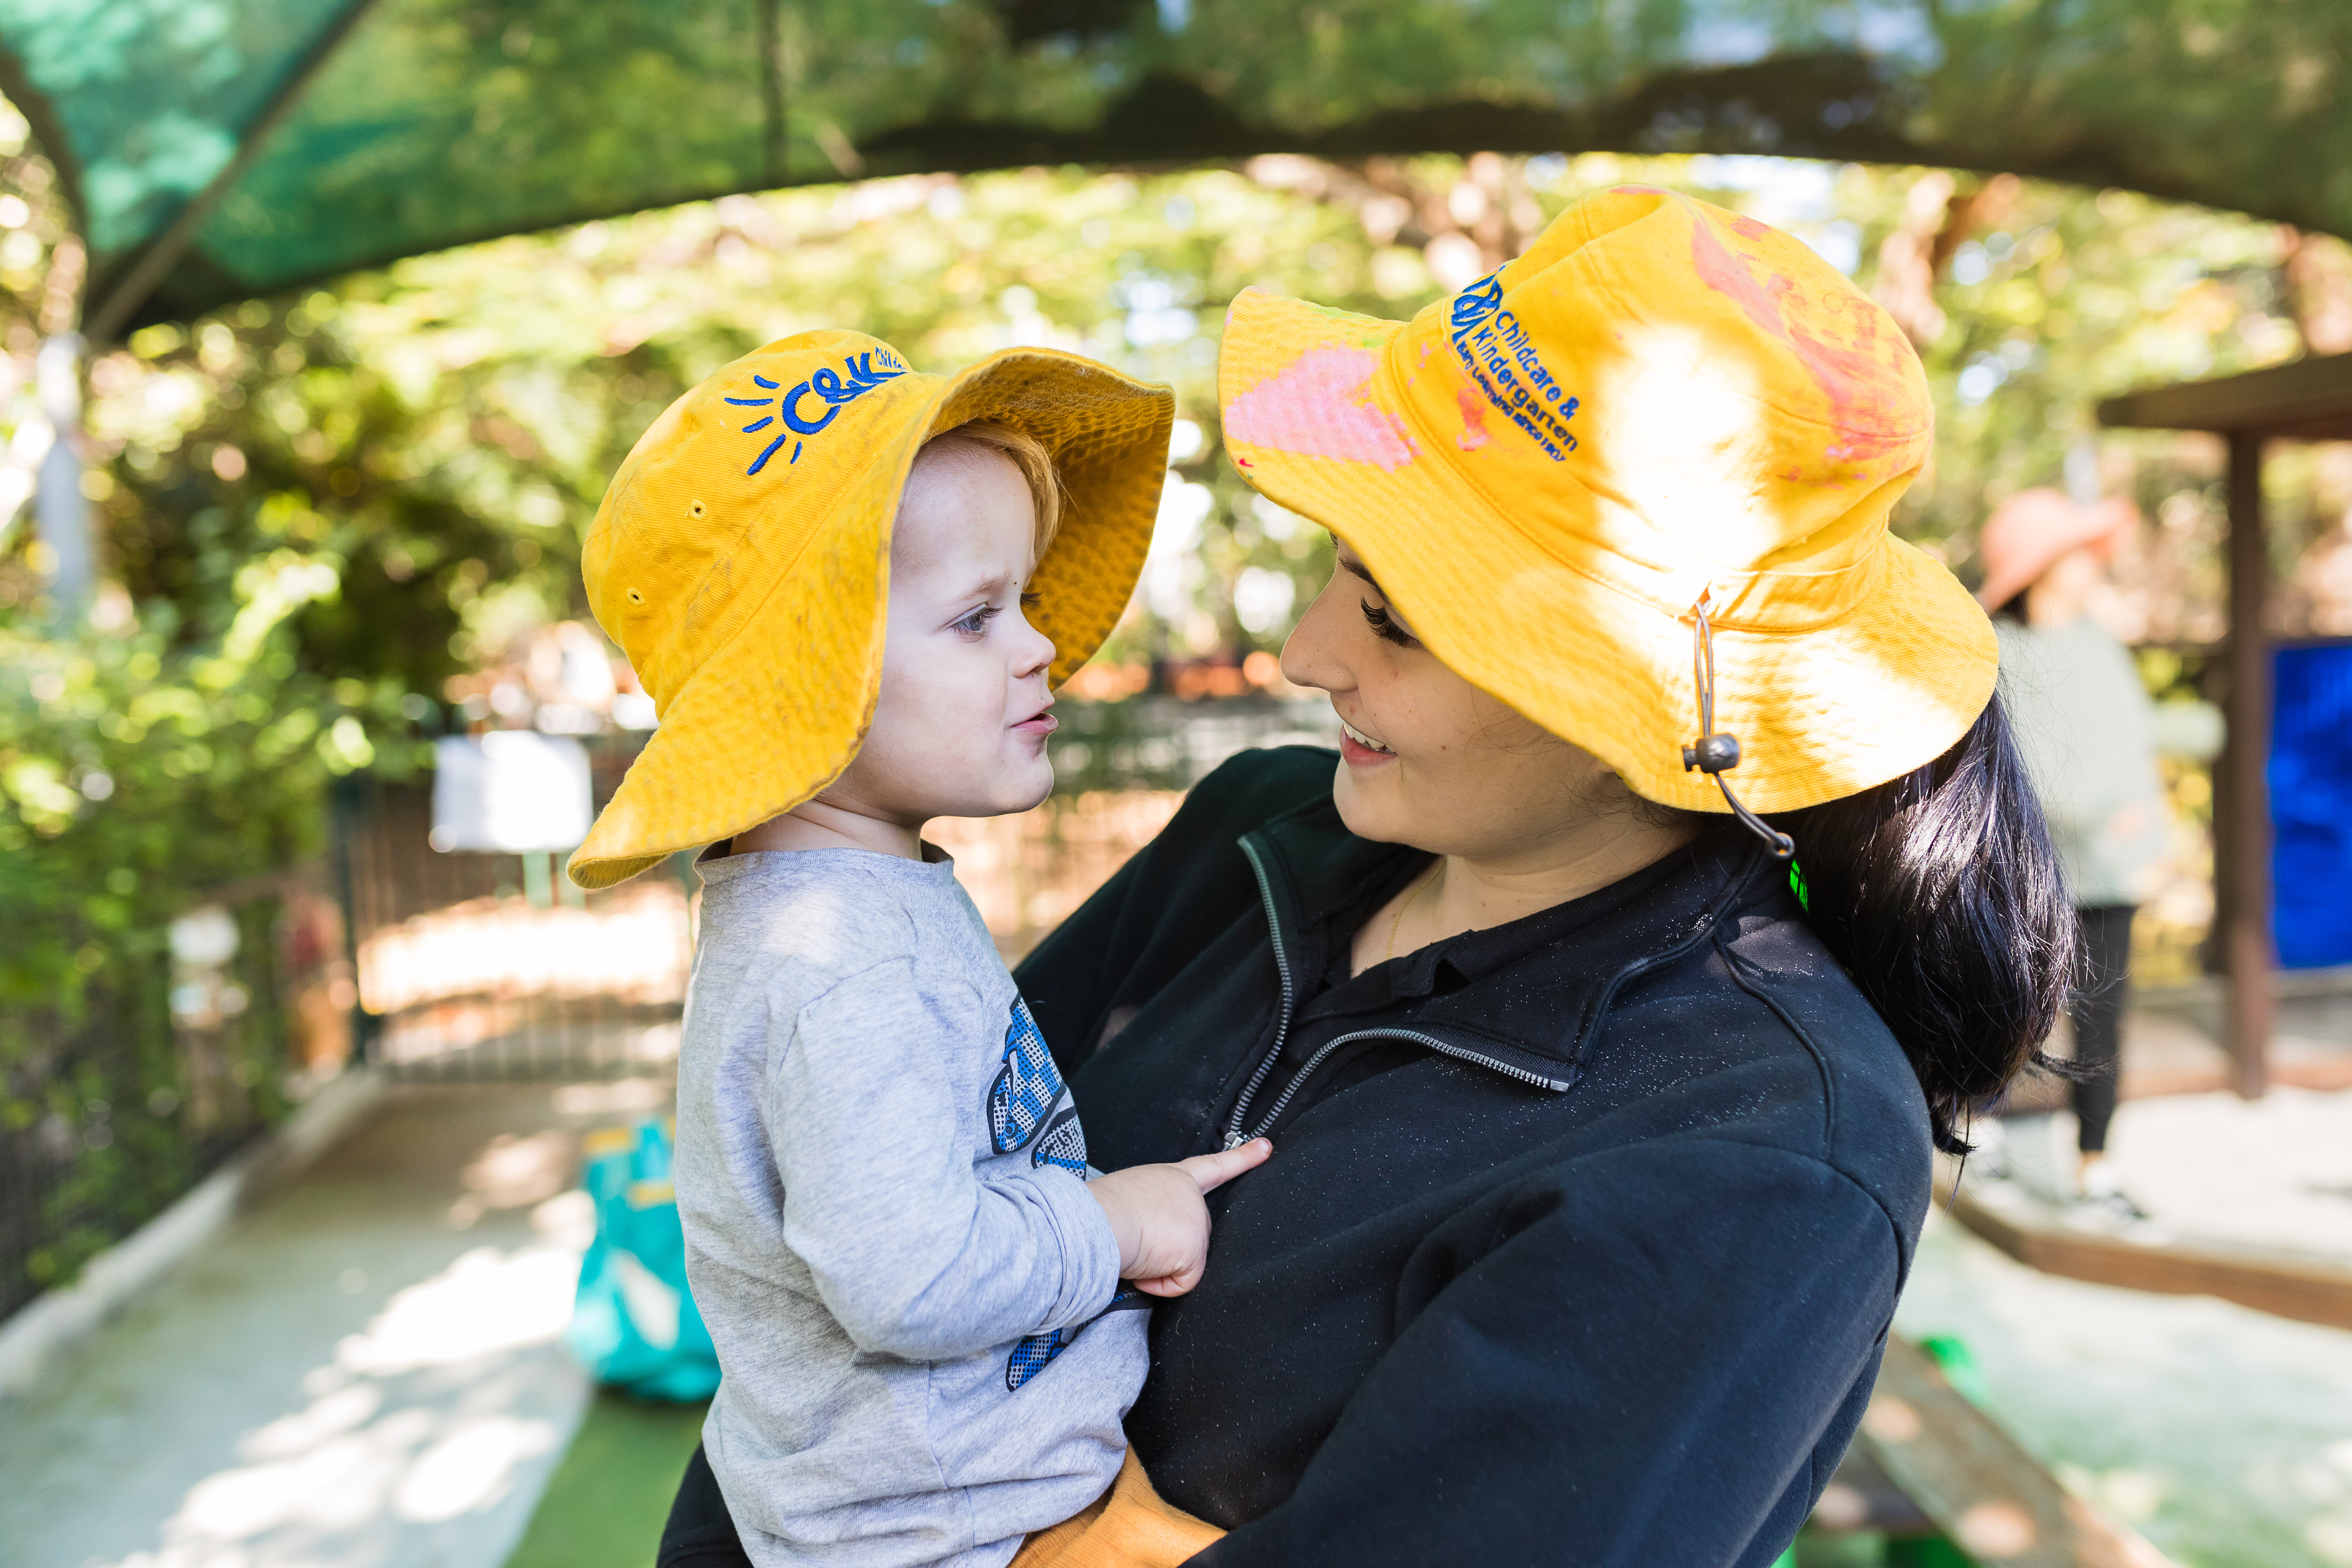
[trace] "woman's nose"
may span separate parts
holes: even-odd
[[[1356,680],[1341,651],[1341,633],[1346,623],[1337,614],[1346,608],[1346,596],[1336,575],[1312,601],[1282,649],[1280,663],[1283,674],[1292,684],[1336,692],[1352,689]]]

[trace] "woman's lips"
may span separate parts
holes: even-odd
[[[1342,719],[1340,722],[1343,733],[1340,747],[1343,758],[1349,764],[1360,767],[1375,765],[1394,760],[1394,752],[1379,742],[1367,733],[1357,729]]]

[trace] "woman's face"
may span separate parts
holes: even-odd
[[[2084,547],[2071,552],[2053,563],[2027,592],[2026,614],[2029,623],[2037,626],[2058,626],[2072,624],[2084,613],[2094,595],[2105,580],[2106,567],[2104,556],[2095,548]]]
[[[1588,829],[1594,816],[1632,807],[1634,799],[1615,774],[1592,755],[1559,738],[1444,666],[1411,634],[1353,551],[1339,540],[1334,576],[1310,605],[1284,649],[1281,668],[1291,682],[1327,690],[1347,731],[1333,796],[1348,829],[1360,837],[1477,860],[1507,860]]]

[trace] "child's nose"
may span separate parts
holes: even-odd
[[[1055,647],[1051,639],[1029,623],[1024,613],[1021,618],[1014,671],[1019,678],[1025,679],[1049,668],[1055,657]]]

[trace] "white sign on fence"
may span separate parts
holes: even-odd
[[[478,736],[448,736],[436,741],[431,845],[436,850],[507,853],[558,852],[573,848],[584,839],[593,818],[589,754],[577,740],[525,731],[492,731]]]

